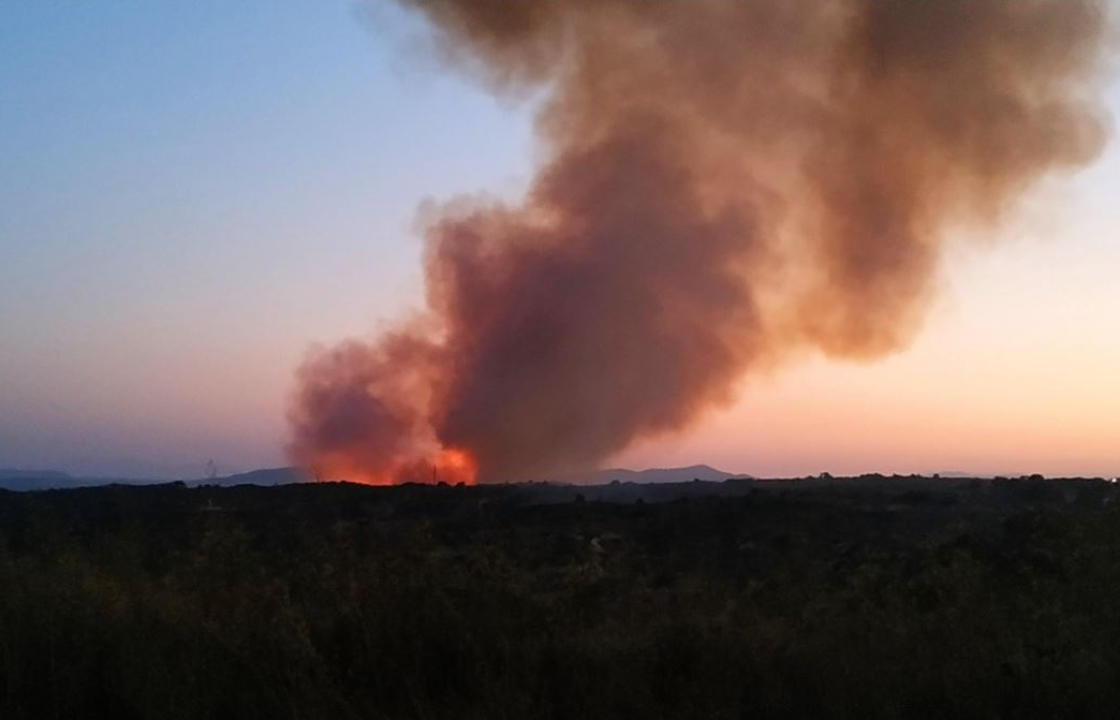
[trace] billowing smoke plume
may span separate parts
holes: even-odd
[[[293,458],[324,476],[380,482],[437,478],[509,480],[592,465],[639,437],[684,428],[706,409],[729,400],[732,387],[750,368],[775,362],[797,346],[817,346],[833,356],[871,358],[902,347],[915,332],[932,287],[947,231],[958,225],[991,226],[1020,194],[1050,171],[1084,165],[1102,149],[1107,120],[1096,96],[1110,38],[1103,3],[1090,0],[412,0],[434,25],[442,53],[499,92],[546,89],[537,127],[548,154],[521,207],[452,205],[430,223],[427,236],[427,313],[423,319],[368,342],[351,342],[311,357],[302,369],[293,413]]]

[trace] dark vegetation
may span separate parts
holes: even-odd
[[[659,503],[622,484],[590,490],[535,486],[370,488],[346,485],[259,487],[112,487],[28,493],[0,492],[0,718],[435,718],[1113,717],[1120,702],[1120,516],[1115,486],[1100,481],[872,479],[791,483],[738,482],[661,486]],[[613,491],[619,502],[593,500]]]

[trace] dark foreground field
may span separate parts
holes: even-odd
[[[382,489],[337,485],[255,488],[117,487],[18,494],[0,491],[0,718],[481,718],[1016,717],[1115,717],[1120,708],[1120,505],[1113,485],[1094,481],[870,479],[832,482],[691,484],[649,490],[623,485],[580,491],[533,486],[475,488],[413,487]]]

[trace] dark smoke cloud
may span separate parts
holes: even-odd
[[[1103,2],[1075,0],[411,0],[431,21],[444,54],[500,93],[544,86],[548,95],[537,121],[548,156],[521,207],[451,207],[430,223],[427,236],[428,313],[424,321],[366,343],[350,343],[311,357],[301,372],[293,414],[293,458],[331,475],[386,481],[423,476],[445,447],[467,451],[487,480],[515,479],[595,464],[639,437],[683,428],[710,407],[726,402],[738,377],[801,346],[816,346],[837,357],[872,358],[905,346],[923,317],[948,229],[997,223],[1021,193],[1050,171],[1084,165],[1101,151],[1108,123],[1096,93],[1110,40]]]

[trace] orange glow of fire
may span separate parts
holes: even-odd
[[[440,453],[434,465],[436,480],[453,484],[461,482],[465,484],[472,485],[477,483],[477,464],[472,456],[468,451],[458,448],[444,448]]]
[[[374,473],[362,468],[356,468],[344,458],[338,458],[339,462],[323,464],[315,470],[315,479],[323,481],[338,481],[381,486],[415,483],[433,484],[437,483],[473,485],[477,483],[477,463],[467,450],[459,448],[443,448],[432,458],[420,458],[398,459],[392,463],[390,469],[380,473]]]

